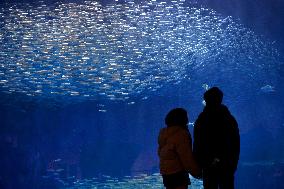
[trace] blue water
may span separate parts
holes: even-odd
[[[238,121],[241,135],[241,154],[236,179],[236,188],[283,188],[284,169],[283,70],[284,39],[281,33],[284,14],[280,11],[284,4],[278,1],[273,4],[263,0],[257,4],[250,1],[245,3],[233,1],[230,5],[216,1],[130,1],[82,1],[36,2],[28,1],[1,3],[0,10],[0,150],[0,188],[163,188],[158,166],[158,159],[156,151],[158,131],[164,126],[163,119],[167,112],[173,107],[183,107],[188,110],[190,122],[194,122],[203,107],[202,96],[208,87],[219,86],[225,94],[224,101]],[[202,188],[202,181],[193,179],[191,188]]]

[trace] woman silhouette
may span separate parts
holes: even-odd
[[[188,122],[187,111],[181,108],[177,108],[170,111],[167,115],[165,119],[165,124],[168,126],[162,129],[161,129],[158,140],[159,147],[158,148],[158,153],[160,161],[160,173],[162,174],[164,186],[168,189],[187,189],[190,184],[190,180],[188,174],[189,173],[193,176],[198,177],[201,173],[201,172],[193,156],[192,149],[192,141],[191,136],[187,127]]]

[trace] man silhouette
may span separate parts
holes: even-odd
[[[234,189],[234,174],[237,168],[240,150],[240,139],[238,125],[235,119],[226,106],[222,104],[223,93],[219,88],[213,87],[204,93],[204,98],[206,105],[203,111],[199,116],[194,125],[194,137],[193,152],[196,159],[203,171],[203,181],[204,189]]]

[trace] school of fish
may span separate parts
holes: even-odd
[[[278,51],[270,47],[272,43],[264,41],[232,17],[223,16],[210,9],[184,6],[181,0],[166,2],[151,0],[138,3],[129,0],[105,5],[95,1],[86,1],[80,4],[74,3],[57,3],[52,6],[48,6],[42,2],[35,4],[8,4],[0,9],[0,92],[10,94],[22,94],[32,97],[41,98],[74,97],[92,99],[128,100],[134,96],[143,99],[146,93],[158,94],[160,89],[167,85],[177,85],[183,80],[199,81],[205,75],[201,73],[209,74],[215,70],[222,72],[218,76],[229,80],[238,76],[248,79],[261,80],[261,76],[275,73],[270,71],[271,67],[277,59]],[[260,85],[272,85],[275,77],[271,76],[271,80]]]

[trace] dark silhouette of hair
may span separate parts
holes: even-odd
[[[171,126],[186,126],[188,122],[188,120],[187,111],[185,109],[181,108],[176,108],[174,109],[173,109],[167,114],[165,119],[165,123],[168,127]]]
[[[215,105],[220,105],[222,102],[223,96],[223,92],[217,87],[213,87],[211,88],[204,93],[204,99],[206,103],[206,106]]]

